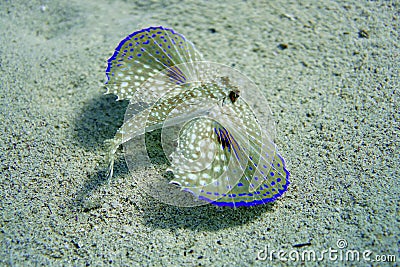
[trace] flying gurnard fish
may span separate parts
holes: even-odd
[[[117,95],[119,100],[128,99],[130,103],[127,109],[124,122],[113,139],[109,140],[109,179],[112,175],[115,153],[120,145],[124,145],[127,164],[131,171],[136,166],[133,162],[139,158],[146,160],[147,154],[143,157],[130,157],[138,154],[145,145],[145,133],[160,129],[178,129],[169,148],[169,167],[165,172],[173,173],[173,178],[165,182],[163,176],[149,177],[140,182],[147,192],[167,203],[179,206],[194,206],[209,203],[219,206],[228,206],[233,207],[258,205],[274,201],[286,191],[289,185],[289,174],[282,156],[278,154],[276,146],[273,142],[273,121],[266,120],[271,113],[262,95],[251,81],[235,70],[223,65],[204,61],[201,55],[190,41],[180,34],[171,29],[160,26],[147,28],[134,32],[121,41],[108,61],[106,72],[107,80],[107,92]],[[259,112],[257,117],[254,109],[263,110],[266,115]],[[164,142],[162,147],[168,147]]]

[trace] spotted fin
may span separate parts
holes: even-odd
[[[108,60],[108,65],[106,71],[107,80],[106,85],[108,89],[107,93],[112,93],[118,96],[118,100],[127,99],[131,99],[143,83],[164,69],[168,69],[167,75],[172,83],[181,84],[196,80],[196,71],[187,67],[191,65],[181,65],[180,68],[176,66],[183,63],[201,61],[203,56],[195,49],[194,45],[183,36],[171,29],[160,26],[158,27],[151,27],[134,32],[122,40],[116,48],[114,53]]]

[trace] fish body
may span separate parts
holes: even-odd
[[[130,100],[125,121],[113,139],[109,141],[109,175],[111,179],[115,152],[119,146],[156,129],[165,129],[169,127],[179,127],[179,135],[173,152],[169,155],[170,165],[166,171],[173,173],[173,179],[169,181],[169,185],[179,188],[180,192],[189,192],[196,200],[188,205],[198,205],[209,203],[219,206],[237,207],[258,205],[274,201],[286,191],[289,185],[289,173],[283,158],[279,153],[266,126],[260,125],[260,117],[253,111],[253,106],[265,105],[266,110],[268,104],[261,102],[257,104],[243,97],[254,85],[248,82],[236,71],[222,65],[205,61],[192,43],[183,36],[171,29],[160,26],[147,28],[133,33],[122,40],[109,60],[106,72],[108,93],[112,93],[118,96],[118,100],[126,99]],[[174,194],[161,194],[160,200],[177,205],[185,205],[169,199],[174,199]],[[149,189],[147,193],[159,192],[167,185],[163,184],[155,190]],[[147,188],[153,188],[159,181],[148,180],[150,184]]]

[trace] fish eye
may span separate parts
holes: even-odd
[[[240,95],[238,94],[241,93],[237,90],[233,91],[230,91],[229,96],[230,99],[232,103],[235,103],[237,99],[238,99]]]

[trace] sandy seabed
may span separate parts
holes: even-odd
[[[0,264],[6,266],[40,265],[53,266],[63,265],[86,266],[112,265],[139,266],[239,266],[304,265],[308,266],[395,265],[399,263],[400,218],[399,211],[399,131],[400,5],[398,1],[285,1],[260,3],[255,1],[231,1],[227,4],[216,1],[33,1],[1,1],[0,6],[0,92],[1,106]],[[118,151],[114,177],[109,185],[104,178],[106,148],[102,141],[112,137],[123,121],[127,102],[116,102],[114,95],[103,95],[106,63],[118,42],[130,33],[141,28],[159,25],[173,28],[193,42],[206,59],[236,68],[255,82],[268,100],[277,124],[276,141],[291,173],[291,184],[286,194],[272,204],[238,209],[219,208],[210,205],[190,208],[180,208],[160,203],[137,187],[125,164],[122,151]],[[144,178],[151,175],[152,169],[143,168],[133,174]],[[301,255],[314,251],[317,259],[301,259]],[[349,252],[360,254],[360,259],[345,259]],[[337,251],[330,259],[325,251]],[[377,264],[376,260],[393,261]]]

